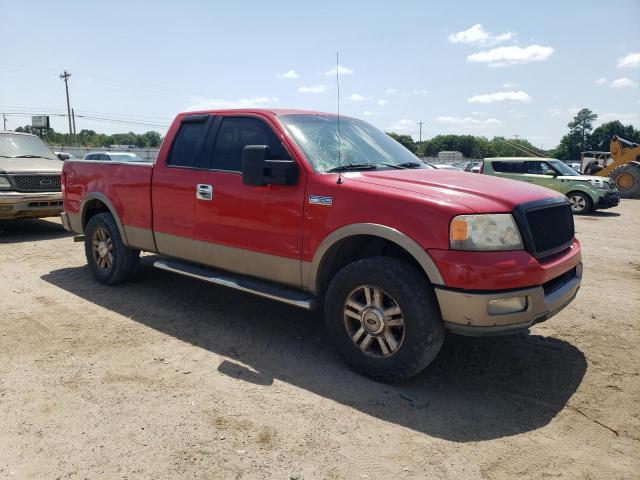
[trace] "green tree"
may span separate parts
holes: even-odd
[[[595,129],[588,139],[588,150],[603,151],[609,151],[611,138],[615,135],[627,140],[636,142],[640,141],[640,130],[637,130],[631,125],[624,126],[620,121],[616,120],[614,121],[604,123]]]
[[[386,132],[389,136],[411,151],[411,152],[416,153],[417,149],[416,143],[410,135],[400,135],[396,133],[392,132]]]
[[[575,138],[580,138],[580,148],[582,151],[586,150],[587,142],[589,136],[593,130],[593,123],[597,118],[597,114],[586,108],[584,108],[579,111],[571,122],[569,122],[568,126],[570,130],[570,134],[573,133]]]

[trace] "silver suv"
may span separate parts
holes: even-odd
[[[39,218],[59,215],[62,211],[61,172],[63,164],[58,157],[39,137],[30,134],[4,131],[0,131],[0,220],[18,218]]]

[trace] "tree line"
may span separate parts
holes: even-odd
[[[112,134],[111,135],[99,133],[92,130],[84,129],[77,133],[77,139],[69,134],[57,132],[50,128],[46,129],[42,129],[42,139],[50,145],[63,146],[72,146],[76,144],[82,147],[108,147],[112,145],[133,145],[139,148],[156,148],[160,146],[163,137],[157,132],[151,131],[141,134],[137,134],[133,132]],[[15,131],[40,135],[40,129],[32,127],[28,126],[15,128]]]
[[[569,131],[562,138],[558,147],[548,150],[541,150],[524,139],[508,139],[504,137],[495,137],[491,139],[482,136],[464,135],[438,135],[432,138],[418,143],[409,135],[402,135],[391,132],[386,133],[419,157],[435,157],[440,151],[460,151],[465,157],[477,159],[501,156],[529,156],[525,151],[532,151],[539,155],[566,160],[579,160],[581,152],[588,151],[609,151],[609,143],[612,136],[616,135],[632,142],[640,143],[640,130],[635,128],[631,125],[624,125],[618,120],[604,123],[594,129],[592,124],[597,120],[597,115],[587,108],[580,110],[568,125]]]

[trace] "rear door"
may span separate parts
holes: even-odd
[[[191,250],[190,242],[194,240],[195,220],[195,205],[197,186],[200,182],[202,173],[201,167],[205,142],[208,133],[213,122],[213,118],[207,115],[191,115],[183,118],[165,160],[160,159],[154,168],[152,187],[153,226],[158,251],[164,254],[186,259],[192,259],[189,254]]]
[[[244,185],[241,172],[242,151],[246,145],[269,145],[272,159],[292,159],[283,142],[283,138],[276,125],[266,117],[246,115],[229,115],[217,119],[211,139],[210,147],[206,149],[203,165],[205,169],[198,181],[211,190],[211,198],[197,198],[195,205],[195,235],[208,263],[220,268],[297,286],[301,283],[300,269],[302,238],[302,212],[304,197],[304,171],[298,163],[299,179],[297,185],[271,185],[263,187]]]
[[[525,173],[524,162],[522,161],[491,161],[491,167],[495,174],[495,175],[500,177],[523,181],[526,180],[524,174]]]

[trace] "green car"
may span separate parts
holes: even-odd
[[[587,176],[580,174],[560,160],[548,158],[522,157],[496,157],[484,159],[481,170],[482,174],[495,176],[532,183],[555,190],[566,195],[571,203],[572,211],[577,214],[583,214],[598,209],[610,208],[619,205],[620,195],[614,182],[607,177]]]

